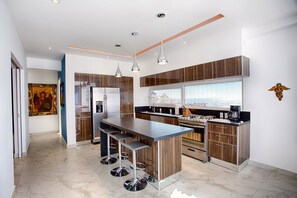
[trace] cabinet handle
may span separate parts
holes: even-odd
[[[195,150],[194,149],[186,148],[190,151],[195,152]]]

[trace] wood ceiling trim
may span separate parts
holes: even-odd
[[[164,40],[163,39],[163,43],[166,43],[170,41],[186,34],[192,31],[202,27],[213,22],[218,20],[224,17],[224,15],[223,14],[219,14],[202,22],[185,30],[170,37]],[[159,42],[155,44],[140,51],[135,54],[138,56],[147,52],[148,51],[161,45],[161,42]],[[134,53],[133,58],[135,55]]]

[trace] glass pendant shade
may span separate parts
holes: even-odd
[[[115,75],[115,77],[122,77],[122,74],[119,67],[119,62],[118,65]]]
[[[163,47],[163,41],[161,44],[160,52],[157,60],[158,64],[163,65],[168,63],[168,61],[165,55]]]
[[[139,72],[140,70],[140,68],[136,61],[136,57],[134,57],[134,59],[132,67],[132,72]]]

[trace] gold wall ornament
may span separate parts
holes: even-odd
[[[268,91],[275,91],[275,93],[276,97],[280,100],[278,101],[281,101],[283,97],[282,91],[283,93],[283,90],[288,90],[291,88],[286,88],[288,87],[282,85],[281,83],[277,83],[275,86],[271,87]]]

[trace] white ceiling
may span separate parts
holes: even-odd
[[[28,56],[33,57],[49,59],[60,60],[65,53],[76,54],[106,58],[106,55],[99,54],[68,49],[68,46],[73,46],[127,55],[131,55],[152,45],[218,14],[222,13],[225,17],[215,22],[187,34],[187,36],[171,41],[169,46],[173,48],[177,48],[184,37],[188,43],[192,41],[201,34],[207,34],[210,32],[218,31],[223,28],[229,28],[234,26],[244,28],[261,25],[285,18],[296,14],[297,6],[297,0],[201,0],[63,0],[57,5],[53,4],[51,0],[6,0],[6,2],[18,32]],[[160,12],[165,12],[166,16],[163,20],[163,27],[161,21],[155,15]],[[140,33],[137,37],[132,37],[130,33],[136,31]],[[121,44],[122,48],[116,48],[114,44]],[[138,58],[149,58],[149,56],[140,55]],[[111,56],[110,59],[119,59]],[[52,46],[52,50],[48,49]]]

